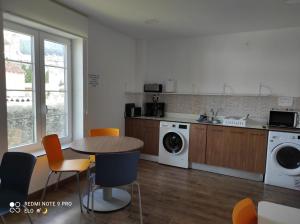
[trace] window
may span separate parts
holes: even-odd
[[[20,145],[33,144],[36,140],[36,132],[35,97],[32,81],[34,77],[33,37],[29,34],[18,33],[8,30],[4,30],[5,61],[6,75],[7,101],[7,111],[8,133],[8,140],[9,148]]]
[[[67,141],[71,139],[71,126],[70,122],[71,116],[71,94],[70,59],[70,40],[66,38],[61,37],[25,27],[13,23],[5,22],[4,27],[4,43],[6,74],[7,108],[8,138],[8,144],[9,148],[15,148],[22,147],[30,149],[35,149],[40,147],[40,140],[43,135],[57,133],[63,142]]]

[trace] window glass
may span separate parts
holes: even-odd
[[[36,142],[35,114],[35,110],[33,86],[34,73],[32,60],[33,38],[31,35],[23,34],[11,31],[4,30],[5,67],[6,75],[7,114],[8,132],[8,146],[9,148],[17,146],[27,145]]]
[[[32,62],[32,37],[29,35],[20,33],[13,31],[8,30],[4,30],[4,44],[5,48],[4,49],[5,53],[5,57],[7,60],[11,60],[25,62]]]
[[[59,135],[59,137],[63,137],[67,136],[67,124],[68,126],[67,117],[67,96],[65,83],[67,74],[67,69],[65,65],[66,57],[66,46],[62,43],[52,42],[48,40],[44,40],[44,45],[45,74],[46,104],[47,109],[46,124],[46,133],[51,134],[55,133]]]

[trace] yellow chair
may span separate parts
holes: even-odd
[[[55,173],[59,173],[59,175],[57,181],[56,188],[58,187],[58,183],[63,172],[74,172],[76,173],[78,188],[79,197],[81,213],[82,211],[82,203],[80,189],[79,177],[79,173],[85,171],[89,169],[90,162],[89,159],[79,159],[65,160],[62,151],[60,142],[58,136],[56,134],[50,135],[43,137],[42,142],[43,145],[46,152],[49,166],[50,170],[51,170],[48,176],[47,181],[45,185],[41,199],[42,202],[45,198],[46,191],[48,183],[52,174]]]
[[[89,131],[89,135],[90,137],[103,136],[114,136],[116,137],[120,135],[120,130],[117,128],[100,128],[98,129],[92,129]],[[95,155],[90,155],[89,158],[91,163],[95,163]]]
[[[257,215],[256,208],[253,201],[249,198],[245,198],[237,203],[234,207],[232,215],[232,218],[233,224],[257,224]]]

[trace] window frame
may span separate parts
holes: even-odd
[[[71,45],[71,40],[57,35],[48,33],[40,30],[40,38],[39,36],[40,44],[40,58],[43,58],[43,60],[40,60],[40,73],[43,74],[40,78],[41,84],[41,93],[42,97],[41,98],[42,118],[42,131],[43,135],[46,135],[46,101],[45,92],[46,94],[45,87],[45,73],[44,50],[44,41],[47,40],[58,43],[63,44],[67,47],[67,51],[65,53],[65,58],[67,59],[64,66],[67,70],[65,81],[64,86],[65,84],[66,91],[67,97],[66,95],[67,104],[65,109],[67,109],[67,121],[66,119],[67,124],[66,129],[67,127],[67,136],[60,138],[61,143],[64,144],[71,142],[72,138],[72,89],[71,66],[71,60],[72,56]]]
[[[72,132],[73,134],[72,125],[72,76],[72,63],[71,65],[72,58],[71,39],[47,32],[26,26],[27,25],[20,24],[6,20],[3,20],[3,31],[8,30],[14,32],[32,36],[33,39],[32,44],[32,62],[33,76],[32,84],[33,104],[33,108],[35,119],[35,125],[34,130],[35,142],[31,144],[26,144],[8,148],[9,151],[33,151],[40,150],[42,147],[41,142],[42,136],[46,135],[46,118],[45,89],[45,85],[44,50],[44,40],[48,40],[66,45],[67,51],[65,52],[67,55],[65,63],[65,67],[67,68],[67,71],[65,79],[67,106],[66,104],[67,112],[67,127],[67,136],[60,138],[62,144],[68,143],[72,141]]]

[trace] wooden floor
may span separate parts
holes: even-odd
[[[142,197],[143,215],[145,224],[227,224],[231,223],[231,215],[232,209],[235,203],[242,198],[249,197],[253,198],[256,203],[261,200],[274,202],[300,208],[300,191],[295,191],[271,186],[267,186],[262,183],[194,170],[188,170],[166,166],[151,162],[141,160],[139,170],[139,180],[141,185]],[[120,224],[139,223],[137,197],[135,196],[131,205],[120,211],[112,213],[102,214],[96,213],[95,217],[90,214],[80,213],[76,191],[76,184],[75,180],[61,187],[58,191],[47,192],[47,201],[72,201],[74,205],[70,208],[49,208],[49,213],[46,215],[32,215],[34,223],[39,223],[48,224],[52,223],[59,224],[79,224],[87,223]],[[28,223],[25,215],[7,215],[6,218],[7,223]],[[82,187],[86,186],[85,179],[82,177]]]

